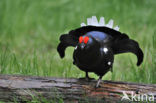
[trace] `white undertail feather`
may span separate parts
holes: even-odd
[[[81,27],[89,25],[96,26],[103,26],[114,29],[114,30],[119,31],[119,26],[118,25],[114,27],[113,26],[113,22],[115,21],[111,20],[113,19],[109,20],[108,24],[105,24],[105,22],[104,17],[100,17],[99,23],[98,21],[96,17],[97,16],[92,16],[91,18],[87,18],[87,24],[83,23],[81,23]]]

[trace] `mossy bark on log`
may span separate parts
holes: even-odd
[[[71,78],[64,78],[44,77],[26,76],[6,75],[0,75],[0,101],[8,102],[13,101],[20,101],[18,102],[24,101],[22,102],[31,100],[34,98],[38,98],[41,102],[43,98],[49,100],[57,101],[61,100],[68,103],[68,102],[75,103],[83,102],[94,103],[106,103],[126,102],[130,102],[125,100],[121,101],[121,99],[123,96],[123,91],[125,91],[129,96],[132,92],[136,95],[146,94],[149,95],[152,93],[155,97],[156,95],[156,85],[147,84],[129,83],[125,82],[107,81],[102,81],[99,88],[95,88],[96,80],[89,81]]]

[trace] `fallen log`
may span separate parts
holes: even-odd
[[[6,75],[0,75],[0,101],[8,102],[12,102],[16,101],[19,102],[30,101],[35,98],[36,98],[40,101],[42,101],[46,99],[49,101],[57,101],[55,102],[61,101],[69,103],[77,103],[81,102],[96,103],[116,103],[120,102],[119,103],[123,102],[123,103],[131,101],[142,101],[142,94],[144,98],[144,101],[156,101],[156,85],[154,84],[144,84],[130,83],[124,82],[106,81],[102,81],[99,88],[95,88],[96,80],[89,81],[71,78],[62,78],[44,77],[26,76]],[[130,96],[132,96],[132,93],[135,97],[135,98]],[[126,96],[129,98],[121,98]],[[146,97],[147,94],[147,99]]]

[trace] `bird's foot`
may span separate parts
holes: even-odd
[[[96,88],[100,88],[101,87],[100,84],[96,84],[95,87]]]
[[[95,85],[95,87],[94,85],[95,89],[102,87],[99,85]]]
[[[88,78],[85,78],[89,81],[95,80],[95,78],[86,77]]]
[[[93,78],[85,77],[83,78],[79,78],[79,80],[82,80],[89,81],[96,80]]]
[[[99,78],[96,85],[95,84],[95,88],[99,88],[100,87],[100,83],[102,78],[102,76],[100,77]]]

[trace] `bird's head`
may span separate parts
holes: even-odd
[[[90,36],[80,36],[79,38],[79,42],[77,46],[77,49],[81,51],[86,51],[97,48],[100,46],[100,43],[95,39]]]
[[[101,45],[99,41],[90,36],[80,36],[79,39],[79,41],[76,47],[75,48],[73,56],[74,56],[76,63],[76,64],[80,64],[80,65],[82,64],[86,66],[91,66],[96,65],[97,61],[101,60],[99,58],[101,53],[100,52],[100,45]]]

